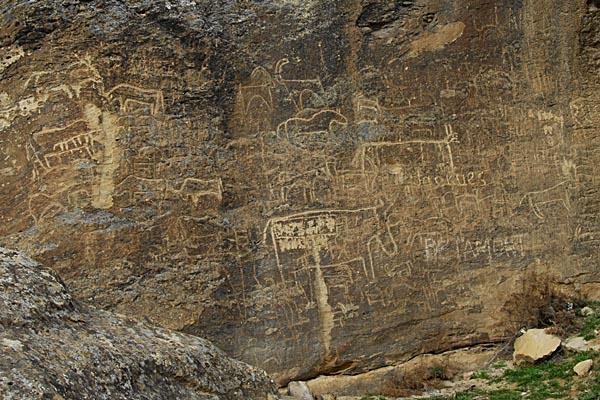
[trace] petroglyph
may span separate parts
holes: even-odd
[[[279,253],[294,250],[302,249],[307,250],[315,247],[320,250],[328,248],[329,244],[329,238],[336,237],[338,229],[336,215],[340,212],[353,212],[348,210],[327,210],[302,213],[290,216],[271,219],[267,224],[264,235],[263,242],[267,240],[266,234],[268,229],[272,242],[275,248],[276,259],[279,259]]]
[[[315,296],[322,296],[315,299],[323,319],[322,325],[324,333],[331,332],[333,321],[340,321],[337,304],[354,304],[360,301],[359,293],[363,293],[362,287],[365,283],[376,279],[379,269],[375,261],[382,255],[389,257],[396,255],[398,251],[398,246],[391,232],[391,227],[383,222],[375,207],[350,210],[323,210],[306,212],[283,217],[274,218],[269,221],[264,232],[263,243],[271,243],[278,266],[281,281],[296,285],[301,284],[299,274],[303,274],[306,269],[315,271],[316,281]],[[322,339],[325,344],[331,339],[325,333]],[[324,297],[324,288],[328,288],[328,296]],[[299,263],[295,260],[307,260]]]
[[[311,170],[301,174],[296,174],[288,172],[281,172],[269,181],[270,199],[284,204],[290,202],[309,204],[316,202],[318,200],[317,195],[319,183],[323,183],[323,186],[328,186],[331,181],[332,177],[322,170]]]
[[[275,87],[275,82],[267,70],[262,67],[256,67],[250,76],[250,85],[239,85],[238,92],[242,103],[242,107],[244,111],[244,115],[247,116],[256,108],[265,107],[269,111],[273,111],[274,104],[272,91]]]
[[[61,213],[66,211],[66,207],[60,202],[54,199],[54,197],[44,193],[36,193],[28,198],[28,206],[29,214],[32,218],[35,224],[39,223],[47,218],[51,218]]]
[[[42,107],[48,99],[48,95],[44,95],[39,97],[35,97],[31,96],[18,101],[16,106],[11,111],[18,114],[13,114],[14,117],[18,116],[26,117],[40,111]]]
[[[528,0],[522,6],[481,7],[472,1],[447,7],[431,1],[413,1],[394,8],[391,1],[337,2],[338,12],[318,12],[333,19],[307,27],[272,0],[237,5],[215,16],[223,30],[195,17],[175,25],[162,23],[160,6],[145,16],[158,24],[128,24],[127,37],[119,43],[122,29],[105,29],[103,19],[87,19],[85,9],[68,16],[68,31],[35,32],[11,27],[7,43],[23,43],[23,48],[5,46],[0,64],[0,188],[7,206],[0,219],[6,242],[32,249],[53,262],[83,295],[122,312],[129,310],[193,333],[213,334],[231,354],[244,355],[286,379],[341,372],[357,373],[376,365],[401,362],[417,352],[464,346],[465,327],[481,314],[508,321],[488,287],[510,286],[516,272],[524,277],[541,263],[561,275],[593,271],[599,235],[597,211],[600,160],[596,153],[600,110],[593,64],[585,77],[577,69],[597,59],[592,26],[576,7],[541,7]],[[506,333],[483,322],[466,340],[480,340],[480,332]],[[563,36],[551,35],[554,21],[573,31]],[[301,12],[317,10],[328,2],[315,2],[309,10],[296,1]],[[369,27],[357,26],[357,18],[373,18]],[[85,263],[72,264],[78,253],[84,255]],[[19,23],[45,17],[32,13]],[[569,50],[551,47],[555,44],[571,43]],[[362,330],[376,324],[375,336]],[[192,16],[201,9],[179,10]],[[162,315],[169,307],[182,312]]]
[[[407,261],[398,264],[394,264],[384,267],[385,275],[390,278],[409,278],[412,276],[414,267],[412,261]]]
[[[322,96],[324,92],[324,88],[320,79],[296,79],[283,77],[283,68],[290,63],[288,57],[277,61],[272,74],[263,66],[255,67],[247,83],[238,85],[237,96],[237,114],[246,129],[257,132],[272,131],[274,128],[279,136],[285,132],[286,136],[292,128],[296,128],[297,133],[322,133],[330,130],[334,124],[347,125],[348,121],[339,111],[322,108]],[[291,104],[294,110],[293,117],[284,120],[284,115],[290,116],[289,111],[283,111]],[[316,109],[313,102],[316,98],[319,105]]]
[[[244,251],[238,247],[242,242],[237,232],[229,230],[218,224],[210,221],[203,217],[197,217],[187,215],[176,218],[175,222],[170,226],[166,236],[172,249],[182,249],[186,258],[190,260],[197,259],[219,261],[234,258],[238,258]]]
[[[573,182],[568,179],[549,188],[543,190],[528,192],[520,201],[519,206],[526,204],[528,205],[532,213],[538,218],[542,220],[546,220],[546,213],[543,211],[548,207],[554,204],[564,208],[567,212],[571,211],[570,189],[572,186]]]
[[[470,85],[475,94],[484,98],[488,98],[492,99],[505,94],[514,95],[515,84],[513,76],[509,72],[491,69],[489,70],[482,71],[474,77]]]
[[[77,120],[69,123],[63,127],[49,128],[36,132],[32,135],[32,140],[28,148],[31,150],[28,156],[29,160],[33,162],[35,170],[34,176],[39,176],[42,172],[39,167],[45,172],[59,165],[70,163],[79,160],[87,160],[92,161],[95,153],[101,147],[97,139],[100,130],[91,130],[85,120]]]
[[[104,82],[102,77],[95,65],[93,64],[93,60],[91,56],[87,55],[83,57],[78,57],[78,60],[69,65],[67,69],[68,73],[68,79],[66,82],[70,87],[76,97],[80,97],[82,90],[89,86],[100,94],[104,93]]]
[[[7,94],[2,94],[2,101],[0,105],[0,130],[5,129],[18,117],[28,117],[41,112],[42,108],[50,101],[59,101],[56,96],[63,96],[66,101],[79,98],[83,90],[89,88],[99,95],[103,95],[104,89],[102,77],[94,65],[90,56],[80,57],[75,56],[76,60],[65,67],[52,70],[41,70],[30,73],[23,83],[22,88],[28,95],[24,95],[16,101],[12,102]]]
[[[105,93],[105,97],[113,104],[117,105],[120,112],[124,114],[132,114],[139,113],[143,114],[148,113],[154,116],[164,112],[165,108],[163,94],[161,90],[153,89],[147,89],[130,84],[124,83],[115,86]]]
[[[597,104],[589,99],[585,98],[576,98],[571,101],[569,105],[571,116],[577,128],[587,128],[591,127],[594,121],[593,117],[598,115],[599,108]]]
[[[600,241],[600,230],[593,229],[589,230],[581,226],[577,226],[574,232],[573,237],[573,241],[577,242],[590,243],[597,245]]]
[[[89,190],[85,189],[81,189],[70,192],[67,197],[68,203],[71,207],[77,208],[81,208],[89,205],[91,200],[91,194]]]
[[[306,117],[297,116],[286,120],[278,125],[277,130],[278,137],[290,138],[290,134],[299,135],[317,135],[326,134],[333,131],[338,126],[347,126],[348,122],[347,118],[337,111],[331,110],[321,110],[314,112],[314,110],[310,110],[309,115]]]
[[[363,93],[355,95],[353,99],[354,116],[356,124],[369,123],[378,123],[381,117],[382,109],[379,103],[379,99],[371,99],[366,97]]]
[[[223,197],[223,187],[221,179],[203,180],[195,178],[186,178],[182,183],[179,189],[169,189],[174,193],[178,195],[183,201],[191,202],[194,207],[198,207],[202,200],[208,198],[213,198],[218,206],[221,202]]]
[[[46,101],[53,96],[63,94],[67,99],[79,98],[82,92],[86,87],[90,87],[94,91],[102,95],[104,91],[104,86],[102,77],[93,63],[92,57],[88,55],[84,57],[75,57],[76,61],[69,64],[64,68],[52,70],[43,70],[34,72],[27,78],[23,84],[24,89],[32,89],[36,92],[36,97],[44,98]]]
[[[284,88],[295,107],[296,111],[301,112],[304,108],[304,104],[306,97],[314,94],[318,95],[324,92],[323,84],[319,78],[309,79],[291,79],[283,77],[283,70],[286,65],[290,64],[290,60],[287,58],[283,58],[276,63],[275,68],[275,79],[276,83]]]
[[[434,184],[441,179],[440,184],[444,182],[444,176],[448,182],[455,176],[455,169],[452,144],[458,143],[458,138],[450,126],[446,126],[447,136],[443,139],[421,139],[396,142],[372,142],[363,144],[357,149],[353,161],[353,165],[362,172],[371,171],[379,172],[383,170],[393,177],[392,180],[398,183],[404,182]],[[423,176],[427,176],[429,181],[424,181]],[[475,179],[474,174],[471,179]]]
[[[166,179],[153,179],[141,178],[136,176],[130,175],[115,186],[114,197],[118,205],[122,207],[130,206],[136,204],[142,204],[148,202],[155,204],[159,203],[166,198],[168,186]]]
[[[350,313],[350,309],[357,309],[351,305],[359,300],[357,296],[352,294],[360,284],[360,280],[368,276],[367,267],[363,258],[359,257],[352,260],[335,263],[323,263],[323,259],[332,249],[335,244],[329,242],[342,234],[344,230],[349,228],[345,225],[348,218],[353,218],[352,214],[369,212],[374,210],[364,209],[360,210],[324,210],[313,212],[307,212],[280,218],[271,219],[265,229],[263,242],[266,242],[266,238],[269,233],[274,246],[276,259],[281,263],[280,268],[282,281],[286,282],[286,276],[293,276],[297,286],[301,281],[297,275],[303,270],[307,269],[314,272],[312,285],[314,296],[318,311],[320,323],[320,337],[323,348],[322,361],[327,362],[331,352],[332,331],[336,322],[341,325],[344,319],[351,318],[354,314]],[[287,267],[287,263],[281,259],[287,252],[293,252],[301,249],[310,260],[306,264]],[[286,265],[286,271],[282,270]]]
[[[55,145],[52,152],[44,154],[43,158],[49,169],[56,165],[71,161],[74,155],[76,160],[80,160],[86,158],[92,159],[93,155],[91,148],[95,143],[95,142],[91,135],[96,132],[93,131],[72,137]]]
[[[452,237],[446,237],[443,235],[422,237],[423,243],[424,253],[427,260],[436,260],[449,259],[458,260],[462,262],[471,262],[479,260],[487,260],[488,262],[505,258],[516,258],[525,256],[525,234],[515,234],[510,236],[471,238],[467,238],[462,236]]]

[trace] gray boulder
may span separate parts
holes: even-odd
[[[578,353],[581,352],[589,351],[590,349],[588,342],[584,338],[580,336],[576,336],[574,337],[570,337],[566,339],[562,346],[566,351]]]
[[[271,380],[264,371],[230,358],[205,339],[178,333],[99,310],[76,302],[56,275],[19,252],[0,248],[0,355],[0,399],[104,399],[108,400],[165,399],[195,400],[244,399],[266,399],[275,393]]]

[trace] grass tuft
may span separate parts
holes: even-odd
[[[581,332],[581,336],[583,336],[585,340],[590,340],[596,337],[595,331],[600,325],[600,315],[595,314],[585,317],[585,318]]]
[[[487,371],[478,371],[480,372],[476,372],[473,376],[473,379],[479,379],[490,380],[490,377]]]

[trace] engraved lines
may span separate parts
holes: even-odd
[[[568,118],[555,108],[525,109],[508,102],[521,95],[519,75],[511,69],[498,66],[464,66],[448,75],[428,78],[433,84],[411,86],[419,71],[405,70],[382,78],[383,84],[393,88],[387,93],[329,87],[323,75],[291,57],[281,59],[272,67],[256,67],[245,81],[238,83],[236,101],[227,136],[198,118],[167,114],[174,100],[168,86],[104,80],[90,57],[79,57],[59,71],[38,71],[25,80],[22,97],[0,94],[0,130],[9,128],[16,120],[34,116],[52,100],[77,103],[81,112],[35,128],[25,150],[38,191],[30,195],[27,206],[35,224],[78,206],[112,210],[159,232],[148,240],[148,254],[135,259],[138,264],[202,264],[222,278],[223,302],[245,323],[268,327],[267,337],[292,341],[318,318],[314,333],[321,341],[323,362],[335,353],[337,329],[368,320],[368,306],[383,307],[401,318],[411,318],[415,304],[427,312],[445,307],[447,279],[482,268],[524,264],[538,235],[558,216],[572,218],[580,204],[575,195],[582,182],[596,177],[593,159],[584,162],[566,151]],[[596,107],[590,99],[576,99],[568,106],[574,126],[583,131],[594,124]],[[74,181],[85,176],[87,184],[69,186],[63,190],[42,189],[50,177],[62,174]],[[596,241],[596,231],[580,223],[572,234],[579,241]],[[486,23],[474,35],[496,34],[498,29]],[[518,176],[525,170],[538,181]]]
[[[344,159],[329,158],[298,173],[290,173],[293,164],[282,163],[270,169],[269,189],[276,213],[278,204],[297,209],[307,208],[312,211],[291,212],[282,217],[271,218],[266,225],[262,243],[271,253],[278,270],[278,277],[271,281],[261,279],[262,284],[283,284],[287,287],[302,288],[299,292],[308,310],[319,309],[322,338],[325,348],[329,348],[329,335],[352,318],[357,318],[364,304],[404,307],[397,298],[413,294],[420,298],[425,309],[432,311],[443,299],[445,289],[435,288],[442,276],[457,272],[459,262],[480,267],[522,261],[528,253],[532,238],[525,231],[527,226],[517,227],[505,235],[473,232],[468,224],[485,223],[491,217],[506,224],[515,215],[526,216],[528,207],[532,217],[538,218],[550,208],[562,207],[569,212],[568,194],[559,182],[543,190],[524,192],[506,191],[498,182],[498,175],[486,159],[479,163],[475,154],[470,154],[470,147],[483,146],[474,132],[467,131],[459,116],[457,123],[414,127],[356,143],[352,155]],[[399,120],[418,113],[428,105],[408,95],[408,106],[383,106],[379,100],[357,92],[351,99],[352,113],[330,109],[318,110],[307,108],[307,100],[290,100],[296,107],[294,115],[280,121],[273,132],[276,139],[293,143],[307,131],[322,136],[358,125],[376,125],[393,116]],[[527,126],[519,127],[525,135],[540,140],[535,150],[543,158],[553,160],[562,141],[564,121],[559,114],[538,110],[524,114],[534,132],[526,132]],[[485,68],[469,82],[470,95],[492,98],[500,93],[505,99],[517,96],[515,74]],[[275,69],[274,79],[264,68],[259,71],[264,83],[261,87],[273,121],[278,117],[275,90],[290,61],[282,60]],[[496,114],[473,115],[469,125],[503,128],[512,120],[511,111],[504,110]],[[330,116],[335,125],[323,123],[319,129],[303,128],[315,121],[316,116]],[[577,165],[566,159],[552,165],[564,170],[577,171]],[[294,331],[309,312],[300,308],[300,315],[290,330]],[[493,160],[499,166],[506,167],[516,154],[509,154],[506,159]],[[463,87],[442,93],[449,99],[459,96]],[[410,282],[426,277],[430,283],[421,289]],[[318,203],[344,205],[340,208],[319,208]],[[301,284],[309,276],[314,283],[308,288]],[[314,182],[318,176],[323,185],[316,191]],[[252,110],[244,107],[244,116],[251,117]],[[296,190],[303,194],[290,196]]]
[[[36,215],[49,216],[40,200],[47,199],[51,209],[58,209],[52,204],[59,204],[63,207],[75,204],[82,206],[90,204],[97,208],[127,207],[140,200],[140,207],[163,207],[165,201],[179,201],[194,216],[207,211],[214,212],[223,201],[223,185],[220,177],[193,177],[186,170],[186,178],[172,178],[179,163],[165,169],[159,161],[163,154],[178,156],[173,149],[181,148],[180,140],[189,139],[190,135],[176,135],[180,128],[171,124],[165,112],[165,100],[161,89],[148,88],[130,83],[118,83],[108,89],[91,56],[75,56],[74,61],[54,70],[42,70],[31,73],[22,83],[23,97],[16,102],[8,94],[0,93],[0,130],[9,127],[16,118],[30,116],[49,104],[66,101],[72,110],[70,115],[80,117],[57,126],[41,126],[39,130],[33,133],[25,148],[26,157],[32,169],[33,181],[43,190],[47,177],[63,176],[64,180],[88,174],[94,177],[73,188],[71,193],[33,193],[30,211],[36,223],[42,219]],[[160,148],[151,163],[141,163],[147,148]],[[166,142],[162,137],[163,130],[170,129]],[[185,163],[190,157],[186,155],[181,161]],[[121,151],[124,146],[128,152]]]

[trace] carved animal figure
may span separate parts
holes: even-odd
[[[111,104],[117,104],[120,112],[126,114],[143,113],[147,110],[152,115],[156,115],[164,111],[164,98],[161,90],[141,88],[130,84],[119,84],[104,94]]]
[[[138,204],[142,202],[150,202],[161,201],[165,199],[167,188],[167,183],[165,179],[154,179],[142,178],[132,175],[130,175],[118,184],[115,189],[115,195],[113,196],[121,206],[128,206],[134,204]]]
[[[305,105],[307,99],[314,94],[318,96],[324,92],[324,89],[321,81],[319,78],[309,79],[291,79],[283,77],[283,66],[290,64],[289,59],[285,58],[278,61],[275,67],[275,83],[283,88],[287,94],[288,98],[294,105],[298,112],[304,110]]]
[[[343,126],[347,126],[348,122],[347,118],[337,111],[327,109],[318,111],[307,117],[296,117],[290,118],[278,125],[277,130],[277,137],[283,137],[290,138],[290,133],[297,135],[312,135],[325,134],[332,131],[332,130],[336,125]]]
[[[571,182],[570,180],[566,180],[547,189],[538,191],[533,191],[526,194],[520,201],[519,206],[521,206],[526,202],[535,216],[543,221],[546,217],[546,216],[543,210],[546,206],[555,203],[565,208],[568,213],[571,209],[569,189]]]
[[[222,200],[223,188],[222,182],[220,178],[207,180],[203,180],[195,178],[186,178],[182,183],[179,189],[170,189],[175,193],[184,201],[192,203],[194,207],[198,207],[202,199],[211,198],[218,204],[220,204]]]

